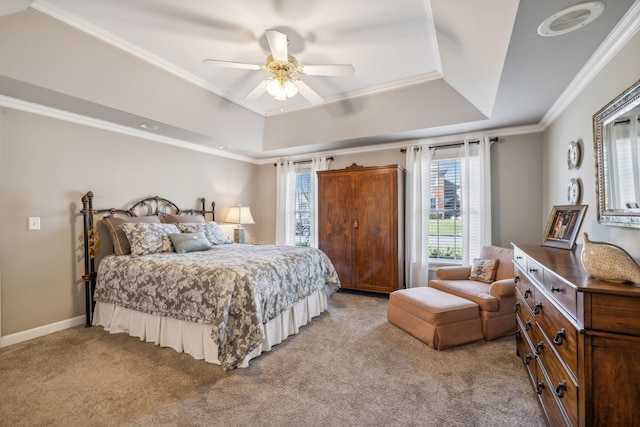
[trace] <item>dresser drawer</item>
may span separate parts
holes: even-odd
[[[558,403],[554,395],[554,391],[555,391],[547,377],[541,364],[536,364],[536,378],[535,389],[542,403],[545,413],[550,425],[554,427],[561,426],[569,426]]]
[[[527,369],[529,375],[532,382],[535,383],[535,377],[536,373],[535,368],[536,358],[533,350],[531,347],[530,343],[527,339],[527,332],[523,329],[525,328],[518,317],[516,336],[517,353],[520,358]]]
[[[548,384],[569,421],[574,425],[578,425],[578,387],[571,376],[565,368],[560,360],[550,347],[550,343],[546,342],[544,347],[536,347],[535,352],[539,353],[537,363],[541,365],[548,378]]]
[[[631,335],[640,336],[640,298],[632,298],[615,295],[599,294],[593,294],[591,297],[591,323],[590,328],[610,332],[622,333]],[[621,284],[620,286],[631,286],[629,285]]]
[[[519,267],[521,271],[526,271],[526,256],[519,248],[515,247],[514,250],[514,263],[515,267]]]
[[[533,310],[535,303],[535,286],[531,282],[527,276],[523,272],[523,271],[516,267],[516,279],[515,281],[516,287],[520,292],[526,304],[529,305],[530,309]]]
[[[546,292],[547,291],[551,298],[558,302],[561,307],[563,307],[575,320],[577,317],[576,311],[577,309],[577,293],[575,288],[564,282],[548,271],[544,271],[543,276],[544,282],[543,286]]]
[[[574,325],[546,298],[542,292],[538,292],[537,299],[539,304],[535,318],[547,339],[550,346],[558,353],[572,373],[577,377],[577,364],[578,356],[577,351],[578,331]]]
[[[516,307],[516,313],[522,324],[525,331],[530,338],[533,343],[533,338],[531,338],[531,334],[528,332],[532,330],[535,323],[535,319],[532,313],[522,295],[518,290],[516,293],[517,298]]]
[[[527,258],[527,269],[526,271],[533,281],[538,284],[542,285],[544,280],[543,273],[544,270],[542,266],[530,258]]]

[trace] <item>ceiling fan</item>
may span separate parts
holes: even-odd
[[[265,70],[271,72],[273,76],[266,78],[244,98],[250,100],[259,98],[266,91],[277,100],[284,101],[296,95],[298,92],[313,105],[322,104],[323,98],[294,74],[325,76],[350,76],[354,74],[355,70],[353,66],[348,64],[322,65],[312,65],[300,66],[295,58],[287,53],[289,41],[284,33],[274,30],[266,30],[265,34],[272,54],[267,57],[265,65],[260,65],[211,59],[206,59],[202,62],[210,62],[219,66],[260,71]]]

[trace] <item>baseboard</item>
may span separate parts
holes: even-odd
[[[82,315],[77,317],[61,321],[47,325],[5,336],[0,338],[0,348],[26,341],[56,332],[73,327],[79,326],[85,324],[86,320],[86,316]]]

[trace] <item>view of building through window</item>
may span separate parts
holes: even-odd
[[[444,160],[433,160],[431,165],[429,199],[430,204],[429,217],[429,232],[428,251],[430,259],[456,260],[462,260],[462,224],[460,216],[461,202],[460,186],[461,180],[459,159],[446,159]]]
[[[296,187],[295,210],[295,240],[296,246],[310,246],[310,241],[312,222],[310,217],[311,199],[312,195],[311,182],[311,176],[310,172],[300,172],[296,174]]]

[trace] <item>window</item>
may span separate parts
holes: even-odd
[[[640,186],[636,183],[640,182],[640,157],[638,147],[640,143],[640,118],[638,114],[631,114],[626,117],[611,123],[608,130],[614,138],[607,138],[608,144],[604,151],[605,157],[605,175],[611,177],[606,193],[609,199],[607,203],[616,209],[637,208],[640,200]]]
[[[429,216],[428,250],[429,258],[433,260],[442,260],[461,261],[463,256],[462,237],[461,204],[461,175],[460,160],[456,158],[432,159],[430,173],[429,200],[430,207]]]
[[[312,190],[311,173],[308,171],[296,173],[295,206],[295,246],[310,246],[310,241],[312,228],[311,213],[311,199],[313,196]]]

